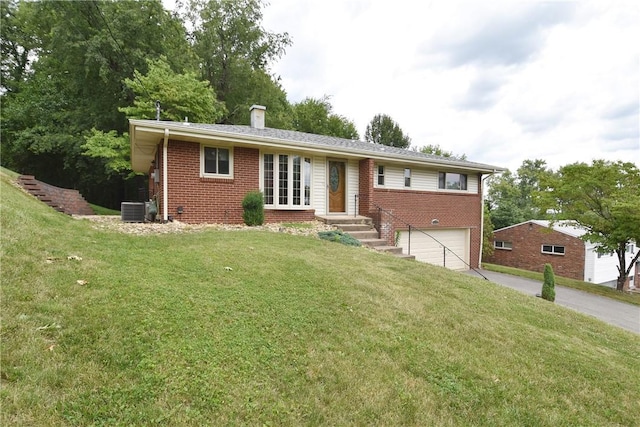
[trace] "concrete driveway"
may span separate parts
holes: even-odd
[[[640,334],[640,306],[633,305],[577,290],[559,286],[555,286],[556,296],[555,303],[597,318],[612,325]],[[535,296],[541,292],[542,282],[515,276],[484,270],[479,271],[492,282],[515,289],[529,295]],[[468,270],[467,274],[477,277],[481,277],[472,270]]]

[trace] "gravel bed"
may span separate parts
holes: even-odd
[[[283,224],[279,223],[272,223],[251,227],[245,225],[231,224],[188,224],[176,220],[164,224],[160,223],[135,223],[123,222],[120,216],[95,215],[89,216],[74,215],[73,218],[89,220],[93,223],[93,227],[97,229],[114,231],[129,234],[139,235],[184,233],[197,232],[210,229],[229,231],[247,231],[254,230],[261,231],[280,232],[295,235],[317,237],[317,232],[324,231],[334,230],[334,227],[323,223],[319,221],[288,223]]]

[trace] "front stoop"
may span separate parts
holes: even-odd
[[[373,223],[371,218],[360,216],[345,216],[318,216],[317,219],[327,224],[334,226],[343,232],[360,241],[363,245],[374,249],[378,251],[389,253],[397,257],[405,259],[414,260],[416,256],[403,254],[401,247],[391,246],[387,245],[386,239],[380,239],[378,231],[374,228]]]

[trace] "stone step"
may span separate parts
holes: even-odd
[[[396,257],[408,260],[415,260],[415,256],[414,255],[404,254],[395,254]]]

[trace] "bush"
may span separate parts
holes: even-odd
[[[264,201],[262,193],[258,191],[250,191],[245,196],[242,202],[243,209],[244,209],[243,218],[245,225],[252,226],[262,225],[264,222]]]
[[[541,296],[544,299],[553,302],[555,301],[555,278],[553,270],[551,264],[545,264],[544,273],[544,279]]]

